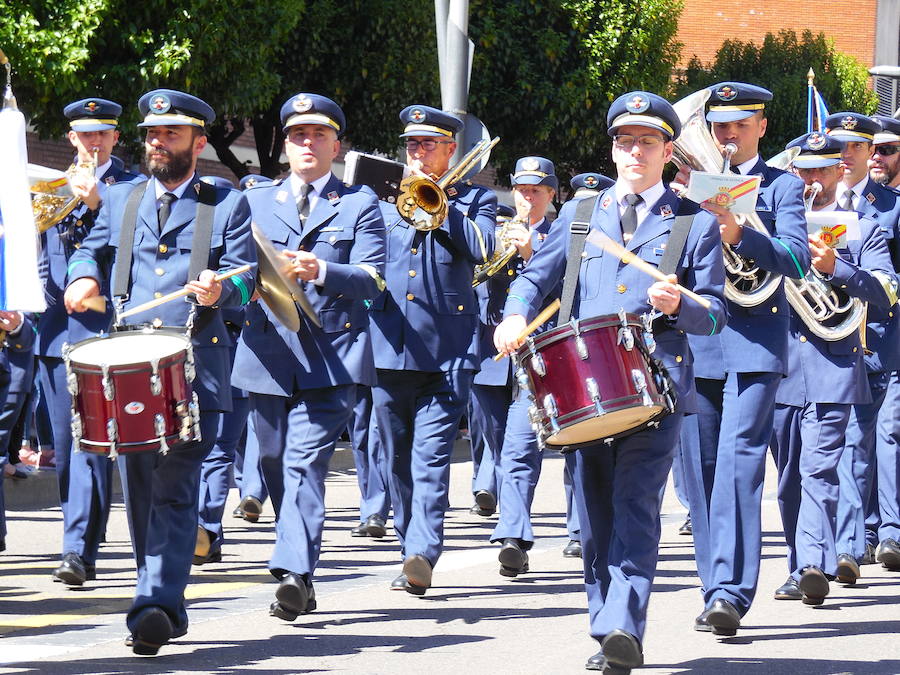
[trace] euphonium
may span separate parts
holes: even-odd
[[[484,139],[478,143],[461,159],[459,163],[435,181],[425,175],[412,175],[402,180],[396,204],[400,216],[419,231],[430,231],[439,228],[447,218],[449,205],[446,188],[462,179],[499,141],[499,136],[490,141]]]
[[[814,335],[828,341],[836,341],[846,337],[859,329],[863,322],[866,314],[866,303],[857,298],[850,296],[828,283],[813,265],[803,279],[798,280],[790,278],[786,279],[785,290],[787,298],[793,310]],[[814,182],[807,189],[806,208],[809,212],[817,195],[822,189],[821,183]]]
[[[692,169],[715,173],[720,173],[727,169],[727,164],[723,164],[723,156],[711,134],[704,116],[705,105],[710,95],[710,91],[703,89],[680,100],[673,105],[682,125],[681,135],[674,141],[673,160],[677,166],[685,165]],[[781,282],[781,275],[760,269],[752,260],[746,259],[734,252],[728,244],[722,243],[726,272],[725,295],[730,300],[741,306],[747,307],[759,305],[770,297],[778,288]],[[755,213],[735,215],[738,224],[751,227],[769,236],[769,232]],[[724,161],[730,163],[730,157]]]
[[[27,169],[32,198],[32,208],[36,227],[39,233],[45,232],[70,214],[81,200],[73,192],[70,182],[73,177],[80,174],[94,179],[97,166],[98,148],[93,148],[93,160],[74,164],[65,172],[34,164],[28,164]]]
[[[496,243],[494,251],[490,259],[486,263],[476,266],[472,286],[475,287],[491,278],[514,258],[517,253],[517,246],[509,240],[510,228],[523,225],[528,226],[530,218],[531,208],[524,216],[516,216],[502,223],[496,235]]]

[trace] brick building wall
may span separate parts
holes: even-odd
[[[781,30],[793,30],[799,35],[808,28],[815,34],[822,32],[833,39],[838,50],[852,55],[867,67],[872,67],[874,58],[877,0],[858,0],[852,3],[817,0],[685,0],[677,37],[683,45],[681,66],[685,65],[694,54],[704,63],[712,62],[723,41],[727,39],[737,39],[761,44],[767,32],[776,33]]]

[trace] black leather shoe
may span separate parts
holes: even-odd
[[[493,493],[485,490],[480,490],[474,494],[475,503],[470,509],[470,513],[474,515],[478,515],[482,517],[491,517],[496,511],[496,498]]]
[[[409,593],[415,595],[424,595],[427,589],[431,587],[432,577],[432,565],[423,555],[413,555],[406,558],[403,563],[403,573],[406,577],[407,583],[405,590]]]
[[[803,595],[800,590],[798,582],[791,576],[789,576],[784,584],[774,592],[774,598],[778,600],[801,600]]]
[[[150,656],[157,654],[161,646],[168,642],[174,631],[173,623],[165,611],[158,607],[147,607],[138,614],[135,620],[135,628],[132,633],[132,651],[136,654]]]
[[[199,557],[195,555],[192,560],[192,564],[198,566],[208,563],[217,563],[222,561],[222,553],[220,548],[215,550],[210,550],[206,556]]]
[[[866,544],[865,552],[860,562],[861,565],[876,564],[875,551],[875,547],[870,544]]]
[[[54,580],[59,581],[69,586],[82,586],[88,578],[87,566],[79,555],[73,552],[70,552],[65,554],[61,563],[52,573]],[[95,578],[95,570],[90,578]]]
[[[567,558],[582,558],[582,546],[580,541],[570,540],[567,545],[563,550],[562,555]]]
[[[500,574],[507,577],[515,577],[520,574],[527,572],[529,568],[528,557],[527,553],[522,548],[518,539],[512,538],[505,538],[500,551],[498,555],[498,559],[501,565]]]
[[[859,564],[853,556],[847,553],[838,555],[837,562],[837,573],[836,575],[837,581],[844,584],[853,585],[861,575]]]
[[[602,671],[607,667],[607,661],[602,649],[589,658],[585,664],[585,670]]]
[[[182,629],[173,631],[168,641],[182,637],[187,634],[187,627]],[[125,646],[131,648],[134,644],[134,634],[129,634],[124,641]]]
[[[353,527],[350,531],[351,537],[364,537],[368,536],[366,529],[366,521],[361,521],[357,526]]]
[[[386,529],[385,520],[379,515],[375,514],[368,517],[364,523],[365,533],[369,537],[377,539],[384,537],[386,534]]]
[[[710,627],[713,634],[720,636],[732,636],[736,634],[737,630],[740,626],[740,614],[734,605],[727,601],[720,599],[716,599],[708,609],[704,612],[706,620]]]
[[[677,534],[688,536],[692,535],[692,524],[691,517],[689,514],[683,523],[679,528]]]
[[[886,569],[894,571],[900,571],[900,545],[895,539],[886,539],[879,544],[876,554],[876,560],[882,564]]]
[[[241,517],[243,517],[247,522],[256,523],[261,515],[262,505],[260,501],[256,498],[251,496],[247,496],[242,499],[238,508],[242,513]]]
[[[407,579],[405,574],[401,574],[392,581],[390,586],[390,590],[395,591],[406,591],[408,584]]]
[[[707,618],[709,609],[705,609],[702,613],[695,618],[694,629],[695,631],[704,632],[711,632],[712,628],[708,622]]]
[[[802,593],[802,603],[809,605],[821,605],[829,592],[829,583],[823,572],[816,567],[811,566],[806,568],[802,572],[799,587]]]
[[[301,614],[308,614],[316,609],[315,593],[308,574],[287,573],[281,580],[278,588],[275,593],[276,601],[270,605],[270,615],[289,622],[293,621]]]
[[[609,673],[630,673],[632,668],[637,668],[643,665],[644,661],[640,643],[636,637],[624,630],[616,629],[606,635],[601,644],[601,650],[607,662]]]

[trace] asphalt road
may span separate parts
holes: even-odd
[[[318,610],[289,624],[267,616],[275,585],[265,566],[274,539],[270,509],[255,526],[229,515],[238,498],[232,493],[225,524],[227,540],[223,562],[196,568],[188,591],[191,631],[150,658],[135,657],[123,644],[125,615],[133,589],[134,575],[124,509],[116,506],[98,565],[98,580],[72,591],[50,581],[61,538],[61,517],[58,507],[10,512],[8,550],[0,559],[0,673],[197,673],[286,675],[296,673],[413,673],[461,675],[480,673],[579,673],[597,647],[587,634],[587,612],[579,561],[561,557],[566,542],[561,457],[547,456],[534,505],[537,542],[531,554],[531,572],[512,581],[498,575],[497,546],[488,543],[494,520],[469,515],[471,463],[457,460],[452,469],[451,506],[446,525],[447,550],[435,569],[434,586],[422,599],[387,588],[399,571],[399,549],[391,532],[380,541],[351,538],[348,531],[356,522],[357,487],[352,469],[335,471],[328,480],[328,514],[320,568],[315,580]],[[702,606],[689,537],[676,534],[685,513],[669,491],[664,506],[660,564],[649,611],[643,674],[900,674],[900,575],[873,565],[863,567],[864,578],[854,587],[832,586],[831,595],[819,609],[772,599],[772,591],[783,582],[787,572],[772,479],[764,503],[764,555],[758,599],[736,637],[719,639],[690,629]]]

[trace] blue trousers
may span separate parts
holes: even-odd
[[[498,476],[499,468],[499,457],[504,437],[507,417],[512,398],[512,388],[506,385],[502,386],[472,384],[469,411],[469,427],[471,440],[473,469],[472,490],[473,494],[483,490],[497,496],[500,481]]]
[[[373,388],[373,403],[382,444],[389,463],[391,500],[394,511],[394,528],[401,545],[402,558],[422,554],[434,567],[443,549],[443,526],[445,513],[449,506],[450,461],[461,418],[466,409],[473,376],[472,371],[434,372],[380,370],[378,374],[378,385]]]
[[[610,446],[603,444],[576,452],[575,493],[581,527],[585,581],[590,617],[590,634],[599,641],[615,628],[625,630],[641,640],[645,632],[648,601],[656,569],[661,528],[660,523],[661,493],[669,472],[682,418],[677,412],[663,419],[658,429],[642,431],[616,441]]]
[[[287,572],[312,575],[318,563],[325,512],[325,480],[330,460],[339,437],[348,424],[354,403],[356,385],[343,385],[332,387],[301,390],[289,397],[250,393],[250,404],[259,442],[261,463],[276,513],[276,542],[268,568],[279,579]],[[274,474],[280,476],[280,492],[272,491],[270,476]]]
[[[204,460],[201,468],[199,506],[199,525],[211,534],[211,552],[220,551],[224,542],[224,537],[222,524],[228,492],[231,484],[232,468],[236,454],[236,449],[243,435],[249,411],[249,400],[241,396],[232,396],[232,412],[225,412],[220,415],[219,425],[216,442]]]
[[[196,541],[200,470],[204,458],[215,442],[220,413],[204,410],[201,414],[201,440],[163,455],[157,452],[144,452],[120,456],[118,460],[137,570],[137,586],[134,600],[127,616],[128,628],[134,632],[134,619],[145,607],[161,607],[169,616],[177,631],[186,630],[188,620],[184,604],[184,592],[189,580],[192,559]]]
[[[816,566],[828,575],[835,576],[837,552],[835,545],[837,502],[839,493],[838,469],[851,408],[850,404],[809,403],[802,407],[776,404],[772,449],[778,469],[778,499],[788,551],[788,567],[792,576],[798,580],[803,569],[808,566]]]
[[[533,546],[534,538],[530,514],[536,486],[540,477],[542,454],[538,448],[536,436],[528,417],[529,400],[528,391],[522,388],[510,407],[500,457],[500,485],[499,518],[490,540],[494,542],[507,538],[521,539],[523,549],[528,550]]]
[[[350,437],[360,494],[360,520],[364,521],[375,514],[386,520],[391,507],[388,485],[388,467],[381,445],[377,425],[372,409],[372,394],[370,386],[358,385],[356,399],[348,429]]]
[[[253,497],[264,503],[268,497],[268,491],[262,473],[259,456],[259,446],[252,414],[248,415],[245,430],[245,442],[236,448],[234,468],[234,475],[239,491],[241,499],[248,497]]]
[[[742,615],[749,610],[756,592],[761,554],[761,504],[766,452],[771,439],[776,392],[781,376],[775,373],[729,373],[725,381],[697,379],[699,444],[691,444],[690,433],[682,436],[682,449],[685,462],[685,482],[688,490],[697,568],[703,585],[705,606],[720,598],[732,603]],[[710,428],[706,426],[717,414],[721,415],[721,427]],[[713,476],[711,486],[706,483],[711,472]]]
[[[885,397],[889,374],[881,372],[868,374],[868,381],[873,401],[867,404],[858,404],[852,406],[846,433],[846,439],[838,466],[839,492],[837,515],[836,547],[839,554],[846,553],[860,560],[865,552],[866,544],[877,545],[877,535],[872,531],[871,540],[867,541],[866,519],[873,496],[875,480],[875,455],[878,415]]]
[[[890,373],[883,403],[878,418],[876,450],[877,468],[877,498],[880,521],[878,528],[878,540],[893,539],[900,542],[900,421],[900,371]]]
[[[67,388],[64,360],[52,357],[38,357],[42,391],[45,396],[52,427],[56,467],[63,518],[64,530],[62,553],[76,552],[89,564],[95,564],[100,544],[104,537],[111,501],[112,479],[112,464],[105,455],[82,452],[73,452],[71,431],[72,409],[72,400]]]
[[[565,464],[563,478],[566,503],[566,521],[568,536],[571,541],[580,541],[580,527],[578,519],[578,515],[574,500],[574,474],[576,461],[576,457],[574,453],[567,453],[564,457]]]

